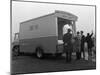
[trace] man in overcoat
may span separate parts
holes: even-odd
[[[71,31],[71,29],[68,29],[68,31],[65,35],[64,33],[63,39],[64,45],[64,50],[66,54],[66,62],[71,62],[71,57],[73,48],[72,47],[72,34],[70,33]]]

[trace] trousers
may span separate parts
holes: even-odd
[[[71,62],[71,58],[72,52],[66,52],[66,62]]]

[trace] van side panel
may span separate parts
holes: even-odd
[[[56,42],[57,37],[55,36],[49,36],[47,37],[43,37],[30,39],[26,39],[19,41],[22,43],[20,49],[21,47],[21,52],[24,52],[31,53],[35,52],[36,47],[41,47],[44,51],[44,53],[55,53],[56,51],[57,40]],[[23,45],[23,43],[24,43],[24,44]]]
[[[35,20],[31,20],[27,22],[21,23],[20,26],[20,39],[26,39],[37,38],[42,37],[53,36],[57,36],[56,31],[57,27],[56,29],[56,20],[54,15],[50,15],[52,16],[46,16]]]
[[[57,34],[56,30],[57,32],[56,24],[56,20],[54,16],[55,15],[49,15],[51,16],[46,16],[38,19],[29,21],[27,22],[21,23],[20,28],[20,35],[19,33],[20,37],[20,51],[23,52],[31,52],[29,53],[35,52],[36,47],[41,46],[44,50],[45,53],[54,53],[56,52],[57,38]]]

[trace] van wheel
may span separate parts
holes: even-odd
[[[43,50],[41,48],[37,48],[36,50],[36,54],[37,58],[41,59],[42,57],[43,59]]]
[[[13,49],[13,56],[18,56],[19,54],[19,47],[17,46],[16,45]]]

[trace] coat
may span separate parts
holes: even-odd
[[[68,33],[67,33],[63,36],[64,48],[64,52],[72,52],[73,48],[72,45],[72,41],[71,43],[72,39],[72,34]]]
[[[75,42],[73,44],[73,51],[76,52],[80,52],[81,42],[81,38],[78,34],[76,37],[74,37]]]

